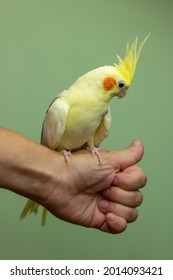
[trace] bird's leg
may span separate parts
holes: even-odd
[[[95,155],[97,156],[100,166],[102,163],[101,156],[100,155],[99,150],[101,150],[101,149],[94,147],[87,147],[87,150],[91,152],[92,156]]]
[[[69,159],[71,155],[71,152],[66,150],[62,150],[61,152],[63,155],[66,163],[68,164],[69,163]]]

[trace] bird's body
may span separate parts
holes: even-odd
[[[60,94],[58,96],[50,106],[46,114],[43,126],[41,143],[55,150],[61,151],[64,150],[72,151],[80,148],[85,145],[89,147],[99,147],[102,141],[108,134],[111,124],[111,120],[109,104],[107,99],[111,99],[114,95],[107,97],[99,92],[103,90],[100,84],[103,78],[100,79],[100,72],[103,76],[112,72],[112,66],[104,66],[89,72],[77,80],[69,89],[64,91]]]
[[[64,154],[66,161],[68,161],[69,151],[71,152],[86,147],[96,154],[101,164],[99,153],[97,149],[101,143],[107,136],[109,132],[111,124],[111,119],[109,101],[115,96],[121,98],[125,96],[130,85],[134,74],[139,55],[143,45],[148,37],[147,36],[137,51],[137,38],[130,47],[127,43],[126,55],[123,61],[118,55],[118,63],[113,66],[104,66],[93,70],[78,78],[68,89],[61,92],[51,104],[48,109],[43,123],[41,139],[41,143],[51,149],[61,152],[65,152],[68,154]],[[26,205],[20,217],[24,218],[28,213],[37,212],[39,204],[29,200]],[[43,215],[42,224],[45,224],[46,215],[46,211],[44,208]]]

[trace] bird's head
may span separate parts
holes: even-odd
[[[114,96],[116,96],[119,98],[123,98],[126,94],[131,84],[135,71],[138,60],[141,50],[143,46],[150,34],[143,40],[143,41],[139,47],[138,46],[138,38],[136,38],[132,44],[127,43],[126,50],[126,52],[124,60],[119,56],[117,54],[118,63],[114,65],[108,73],[105,72],[103,79],[102,87],[106,98],[110,99]]]

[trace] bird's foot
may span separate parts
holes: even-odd
[[[71,156],[71,152],[66,150],[62,150],[61,152],[63,155],[66,163],[68,164],[69,163],[69,159]]]
[[[87,150],[90,151],[91,155],[92,153],[92,156],[96,155],[98,159],[100,166],[102,163],[101,157],[99,151],[100,149],[101,151],[101,149],[94,147],[87,147]]]

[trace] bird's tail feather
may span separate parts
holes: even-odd
[[[39,204],[31,200],[28,200],[20,216],[20,218],[21,220],[25,218],[28,215],[32,213],[33,213],[37,214],[38,210]],[[42,225],[45,225],[46,223],[47,210],[44,208],[43,207],[42,218]]]

